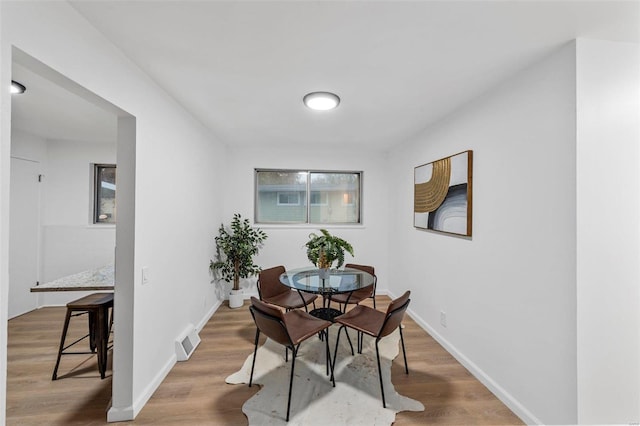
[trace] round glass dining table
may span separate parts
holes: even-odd
[[[374,276],[364,271],[352,268],[321,270],[315,267],[305,267],[289,270],[280,275],[280,282],[285,285],[295,290],[318,294],[323,296],[323,306],[310,311],[310,314],[323,319],[331,321],[337,316],[343,313],[339,310],[330,307],[330,296],[333,294],[348,293],[373,285],[374,281]]]

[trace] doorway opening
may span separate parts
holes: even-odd
[[[115,277],[114,343],[112,357],[122,372],[132,369],[133,293],[135,170],[135,117],[17,48],[12,47],[12,78],[27,87],[25,93],[11,99],[11,153],[9,237],[9,283],[1,283],[8,286],[9,299],[6,303],[9,320],[44,307],[61,306],[88,293],[70,292],[33,293],[29,289],[41,283],[112,263]],[[94,165],[113,163],[118,168],[115,198],[118,212],[117,223],[93,223],[95,201],[93,191]],[[117,373],[113,373],[109,398],[118,398]],[[59,339],[61,328],[40,330]]]

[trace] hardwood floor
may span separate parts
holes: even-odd
[[[51,381],[65,312],[65,308],[44,308],[8,321],[7,425],[106,425],[106,413],[111,395],[111,364],[104,380],[100,380],[95,356],[83,355],[63,356],[59,371],[59,380]],[[246,358],[253,350],[255,328],[248,311],[248,300],[241,309],[220,308],[200,333],[202,341],[190,360],[176,365],[134,421],[122,424],[163,425],[240,425],[248,423],[240,406],[259,389],[242,385],[227,385],[224,378],[239,369]],[[392,380],[397,391],[424,404],[425,412],[402,412],[397,415],[395,425],[444,424],[449,425],[507,425],[524,424],[515,415],[411,319],[406,316],[404,332],[410,374],[405,376],[401,355],[392,366]],[[70,328],[69,336],[81,334],[87,327],[85,318],[80,316]],[[389,301],[387,296],[377,296],[378,309],[385,309]]]

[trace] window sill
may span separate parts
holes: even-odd
[[[116,228],[116,224],[88,224],[86,227],[86,228],[91,229],[114,229]]]
[[[258,227],[262,229],[364,229],[367,227],[362,224],[300,224],[267,224],[253,223],[253,227]]]

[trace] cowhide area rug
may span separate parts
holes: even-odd
[[[285,422],[291,362],[291,352],[288,363],[284,361],[284,347],[268,339],[258,350],[253,380],[253,385],[260,385],[261,389],[251,398],[245,402],[242,409],[249,421],[249,425],[363,425],[391,425],[395,420],[396,413],[402,411],[424,411],[424,406],[420,402],[398,394],[391,382],[391,362],[399,353],[400,336],[397,330],[379,342],[383,378],[387,409],[382,407],[375,350],[375,340],[365,335],[362,354],[351,355],[349,344],[343,331],[340,337],[335,373],[335,389],[326,374],[325,353],[325,343],[315,336],[301,344],[296,361],[289,422]],[[254,355],[250,354],[239,371],[227,377],[226,382],[232,384],[248,383]],[[335,325],[330,328],[330,349],[332,358],[339,326]],[[355,350],[357,341],[355,331],[349,331]],[[396,362],[404,363],[400,356]]]

